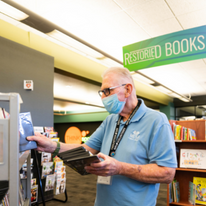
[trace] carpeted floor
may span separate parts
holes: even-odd
[[[96,176],[94,175],[88,175],[82,176],[77,173],[71,169],[67,166],[66,169],[67,183],[66,187],[68,198],[67,202],[65,203],[60,202],[52,200],[45,203],[46,206],[93,206],[94,204],[96,192]],[[167,185],[165,184],[161,184],[156,206],[166,206],[167,202]],[[61,195],[53,196],[57,199],[65,200],[65,194],[59,194]],[[41,206],[44,204],[40,204]]]

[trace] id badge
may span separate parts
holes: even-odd
[[[102,176],[98,176],[97,179],[97,183],[100,184],[111,185],[112,183],[112,176],[108,176],[106,177]]]

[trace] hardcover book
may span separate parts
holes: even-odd
[[[80,147],[69,150],[65,152],[61,153],[58,155],[63,161],[63,162],[75,171],[82,175],[86,175],[88,174],[85,169],[84,169],[86,165],[90,165],[93,162],[99,162],[100,160],[97,156],[92,154],[91,152],[87,151],[86,150],[84,147],[80,146]]]
[[[206,178],[198,177],[193,177],[193,182],[196,186],[195,202],[195,203],[199,204],[206,205]]]
[[[196,186],[194,183],[190,182],[189,183],[189,195],[188,200],[190,204],[195,205],[195,200]]]

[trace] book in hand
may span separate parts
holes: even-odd
[[[27,113],[20,113],[19,116],[19,127],[20,139],[19,148],[20,152],[37,148],[37,143],[34,141],[29,141],[26,139],[28,136],[32,136],[34,135],[34,131],[32,121],[30,112],[25,112]]]
[[[90,174],[85,171],[85,166],[89,165],[92,163],[96,162],[100,162],[100,160],[97,155],[93,155],[91,152],[87,151],[84,147],[80,146],[80,147],[69,150],[65,152],[59,153],[59,155],[58,155],[63,161],[63,162],[75,171],[82,175],[85,175]]]

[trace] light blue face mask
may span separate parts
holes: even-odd
[[[119,101],[117,94],[112,94],[114,95],[111,95],[102,99],[102,101],[104,105],[104,106],[109,113],[119,114],[123,110],[124,104],[125,106],[126,101]]]

